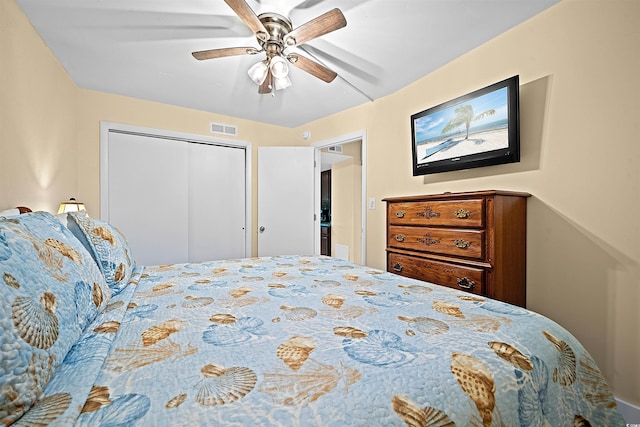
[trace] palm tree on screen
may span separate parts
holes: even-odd
[[[454,110],[456,114],[442,130],[442,135],[453,130],[460,126],[464,125],[466,128],[466,134],[465,141],[469,136],[469,130],[471,122],[491,115],[495,114],[495,109],[490,109],[485,111],[477,115],[474,115],[474,111],[472,105],[463,105],[458,107]]]

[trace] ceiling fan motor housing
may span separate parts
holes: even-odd
[[[258,37],[256,38],[268,56],[270,58],[276,55],[281,55],[285,48],[284,38],[288,33],[292,31],[292,25],[290,20],[283,16],[276,13],[264,13],[257,16],[267,30],[269,34],[268,40],[263,41]]]

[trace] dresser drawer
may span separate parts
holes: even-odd
[[[396,274],[438,284],[452,288],[463,290],[480,295],[485,295],[485,270],[481,268],[477,268],[469,267],[416,257],[398,254],[389,252],[388,255],[388,271]]]
[[[468,200],[451,200],[431,201],[409,202],[391,202],[388,206],[388,219],[390,224],[403,225],[429,225],[463,227],[484,227],[485,210],[484,199],[472,199]]]
[[[387,246],[410,250],[415,250],[463,257],[477,259],[484,259],[484,240],[485,232],[481,230],[449,229],[445,228],[418,227],[404,226],[389,226],[388,231],[388,239]]]

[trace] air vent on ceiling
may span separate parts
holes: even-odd
[[[210,125],[210,132],[212,133],[228,135],[233,136],[237,136],[237,126],[211,122]]]
[[[340,145],[335,145],[337,146],[332,146],[328,147],[328,151],[331,152],[338,153],[342,153],[343,151],[343,147]]]

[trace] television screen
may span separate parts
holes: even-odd
[[[519,76],[515,76],[415,114],[411,116],[413,168],[413,176],[515,162],[520,161],[519,120]]]

